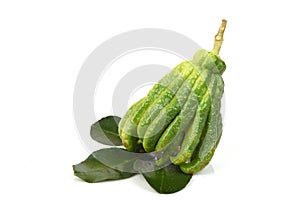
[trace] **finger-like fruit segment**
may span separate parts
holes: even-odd
[[[221,99],[223,92],[223,80],[219,76],[217,82],[217,87],[214,95],[212,99],[212,104],[208,119],[207,126],[207,130],[201,139],[197,147],[196,151],[195,151],[191,160],[189,163],[184,163],[180,165],[180,169],[185,173],[192,174],[197,172],[201,170],[209,163],[213,156],[218,144],[221,137],[222,131],[222,120],[220,112]]]
[[[169,145],[172,141],[175,136],[176,135],[186,129],[187,127],[190,123],[193,118],[194,115],[201,100],[207,89],[207,84],[209,83],[211,76],[208,71],[203,71],[198,78],[186,103],[180,113],[171,123],[164,132],[160,138],[156,146],[156,150],[160,150]]]
[[[179,65],[185,69],[179,74],[177,78],[173,80],[171,84],[164,90],[148,108],[144,113],[139,123],[137,131],[138,131],[138,136],[143,139],[145,136],[146,131],[149,126],[164,107],[168,105],[172,100],[178,91],[185,81],[191,74],[193,70],[193,68],[190,63],[191,62],[184,62]],[[177,108],[173,108],[174,111]]]
[[[190,76],[184,82],[177,92],[176,94],[169,104],[168,104],[160,110],[158,115],[155,118],[149,125],[145,133],[143,144],[146,152],[150,152],[154,150],[157,142],[163,132],[166,128],[174,119],[181,111],[187,103],[189,103],[190,113],[191,118],[193,117],[193,113],[195,113],[197,102],[197,98],[193,95],[194,98],[191,97],[189,102],[187,99],[191,96],[192,89],[196,81],[200,74],[194,70]]]
[[[123,144],[125,148],[129,151],[130,151],[134,152],[138,150],[137,142],[138,138],[133,135],[135,134],[131,132],[127,132],[125,126],[126,128],[126,125],[130,119],[129,115],[130,113],[131,112],[127,112],[122,119],[119,124],[119,128],[118,131]],[[146,99],[147,98],[144,98],[135,103],[131,106],[132,111],[133,111],[142,105]],[[135,133],[136,135],[136,130]]]
[[[200,103],[197,110],[196,115],[191,126],[185,136],[179,152],[177,155],[170,158],[173,164],[178,165],[184,163],[190,159],[200,140],[201,134],[203,131],[205,124],[207,120],[208,113],[210,109],[213,95],[212,95],[215,90],[216,86],[217,85],[216,80],[212,80],[209,85],[207,90]]]

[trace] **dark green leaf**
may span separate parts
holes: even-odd
[[[78,164],[73,166],[74,175],[78,177],[87,182],[91,183],[100,182],[108,180],[115,180],[122,179],[130,177],[134,175],[134,173],[123,172],[112,168],[107,166],[98,160],[95,156],[95,155],[104,150],[99,150],[90,155],[86,160]]]
[[[91,136],[94,140],[103,144],[110,145],[115,145],[117,146],[122,145],[122,142],[119,136],[118,131],[118,125],[121,119],[120,117],[116,116],[108,116],[106,117],[101,119],[95,123],[91,126],[90,134]]]
[[[106,148],[108,149],[103,149],[94,153],[93,156],[97,159],[102,163],[112,168],[120,171],[134,173],[138,173],[152,171],[155,169],[155,157],[150,153],[140,153],[130,152],[123,149],[117,148]]]
[[[192,175],[186,174],[182,172],[178,166],[172,164],[164,168],[151,172],[143,173],[143,175],[146,180],[150,185],[153,188],[159,193],[164,194],[168,194],[177,192],[184,188],[189,182],[192,177]]]

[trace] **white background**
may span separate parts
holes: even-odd
[[[299,159],[299,116],[300,110],[299,81],[299,34],[299,8],[296,1],[173,1],[117,1],[111,0],[106,3],[99,1],[50,1],[46,3],[39,1],[1,1],[0,6],[0,131],[1,135],[0,146],[1,199],[102,199],[106,198],[181,199],[195,198],[208,199],[299,199],[300,164]],[[73,91],[77,75],[86,57],[100,44],[114,35],[137,28],[161,28],[173,30],[183,34],[198,42],[204,48],[211,49],[214,36],[222,18],[226,18],[228,22],[224,43],[220,55],[226,61],[227,69],[223,76],[225,81],[226,115],[223,137],[210,166],[200,174],[195,175],[187,187],[180,192],[172,195],[160,195],[154,192],[140,175],[126,180],[91,184],[85,183],[74,177],[71,166],[85,159],[89,154],[81,143],[73,119]]]

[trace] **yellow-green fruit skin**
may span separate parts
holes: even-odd
[[[220,112],[221,100],[223,94],[224,86],[222,75],[226,68],[225,63],[217,56],[205,50],[198,50],[191,61],[185,61],[178,65],[169,73],[162,78],[149,92],[143,99],[131,106],[119,124],[119,134],[125,147],[128,151],[139,152],[150,152],[157,151],[163,153],[162,157],[158,159],[157,163],[173,162],[175,165],[179,165],[181,170],[185,173],[191,174],[199,171],[209,163],[220,140],[222,131],[222,120]]]

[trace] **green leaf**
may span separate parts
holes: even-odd
[[[118,133],[118,125],[121,119],[120,117],[116,116],[108,116],[106,117],[101,119],[95,123],[91,126],[90,134],[92,138],[92,139],[103,144],[110,145],[114,145],[118,146],[122,145],[122,141],[121,140]]]
[[[168,194],[173,193],[179,191],[185,187],[191,179],[192,175],[185,174],[180,170],[178,166],[170,165],[164,168],[156,170],[154,165],[155,161],[153,154],[137,153],[129,152],[123,149],[115,148],[109,148],[107,149],[103,149],[96,151],[89,156],[86,160],[78,164],[73,166],[74,174],[76,176],[87,182],[92,183],[105,181],[110,180],[115,180],[127,178],[139,173],[147,171],[143,175],[148,183],[159,193],[164,194]]]
[[[116,148],[108,148],[106,149],[102,149],[93,153],[93,156],[97,159],[102,163],[112,168],[120,171],[134,173],[138,173],[147,172],[155,170],[155,157],[150,153],[140,153],[130,152],[124,149]]]
[[[149,185],[159,193],[162,194],[168,194],[177,192],[184,188],[189,182],[192,177],[192,175],[183,173],[178,166],[171,164],[164,168],[151,172],[143,173],[144,178],[145,178]]]
[[[112,168],[106,165],[99,161],[95,155],[99,156],[99,152],[101,152],[106,149],[102,149],[102,150],[97,151],[92,154],[84,161],[78,164],[73,166],[74,175],[78,177],[87,182],[92,183],[105,181],[110,180],[115,180],[127,178],[132,176],[136,174],[133,173],[123,172]],[[121,164],[122,160],[120,160]]]

